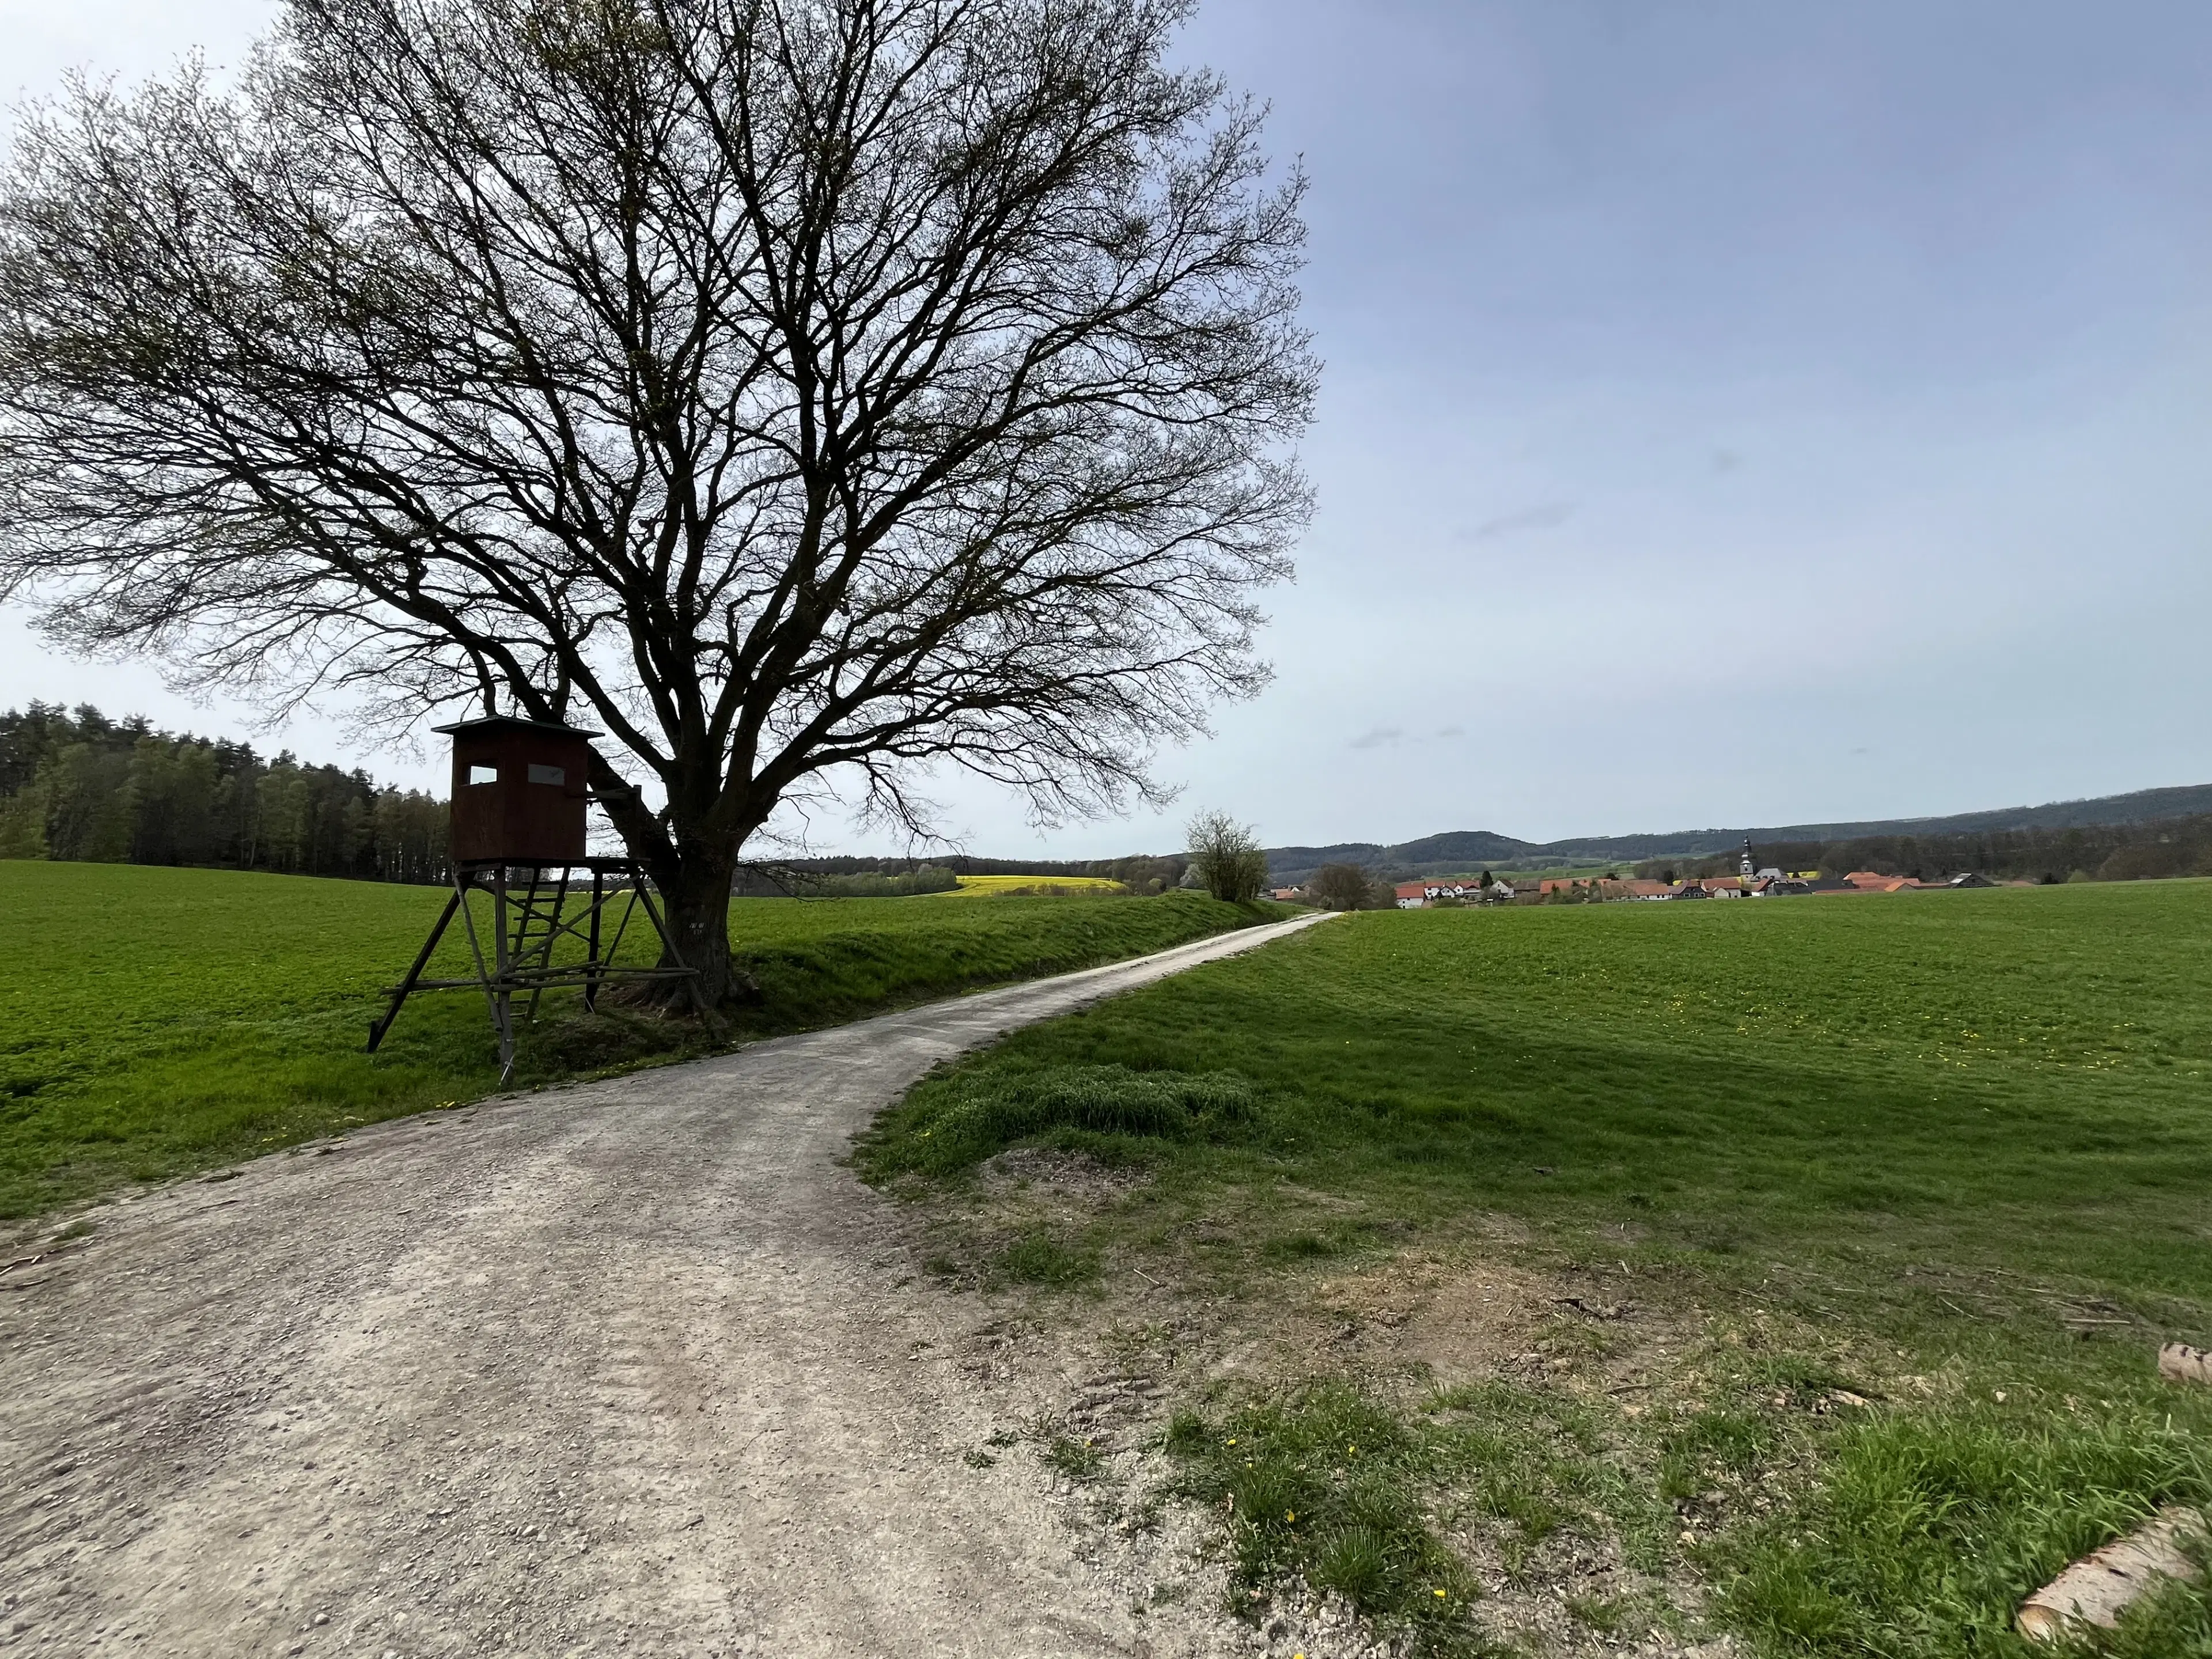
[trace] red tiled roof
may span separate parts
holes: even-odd
[[[1842,888],[1818,890],[1829,892],[1864,892],[1884,893],[1921,889],[1924,884],[1912,878],[1890,876],[1869,872],[1853,872],[1844,878],[1847,884]]]

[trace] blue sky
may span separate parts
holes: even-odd
[[[1217,740],[1165,758],[1188,793],[1170,813],[1034,833],[1016,801],[946,779],[947,821],[976,850],[1072,857],[1172,847],[1184,807],[1220,805],[1256,823],[1269,842],[1403,838],[1461,827],[1534,836],[1939,812],[2212,779],[2212,652],[2203,645],[2212,581],[2212,9],[2181,4],[1881,3],[1315,3],[1214,0],[1188,32],[1188,51],[1272,106],[1271,147],[1312,175],[1308,314],[1327,365],[1321,416],[1304,452],[1322,501],[1293,586],[1270,596],[1276,684],[1256,702],[1221,712]],[[1,82],[37,92],[74,61],[140,74],[196,42],[231,58],[266,13],[258,3],[82,0],[71,11],[0,0]],[[72,665],[42,651],[15,617],[0,619],[0,701],[84,696],[207,729],[244,730],[246,711],[180,705],[148,668]],[[317,753],[344,748],[335,726],[295,722],[288,737]],[[380,775],[416,775],[399,757],[348,751]],[[817,821],[823,845],[861,843]]]

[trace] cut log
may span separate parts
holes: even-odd
[[[2197,1577],[2198,1568],[2182,1547],[2186,1539],[2205,1535],[2205,1522],[2197,1511],[2183,1506],[2169,1506],[2134,1533],[2102,1547],[2069,1566],[2057,1579],[2027,1599],[2016,1618],[2016,1626],[2023,1636],[2048,1642],[2079,1638],[2090,1628],[2113,1629],[2124,1609],[2167,1580]]]
[[[2159,1370],[2161,1376],[2172,1380],[2212,1384],[2212,1352],[2182,1343],[2173,1342],[2163,1346],[2159,1355]]]

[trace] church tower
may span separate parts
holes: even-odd
[[[1744,842],[1740,866],[1741,883],[1747,889],[1755,878],[1756,866],[1750,839],[1747,837]]]

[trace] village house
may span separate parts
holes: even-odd
[[[1987,878],[1973,872],[1931,881],[1858,870],[1844,877],[1823,878],[1818,871],[1786,871],[1771,866],[1758,869],[1755,874],[1692,878],[1678,880],[1557,878],[1542,879],[1541,890],[1547,896],[1558,891],[1579,892],[1604,900],[1657,901],[1675,899],[1761,897],[1812,893],[1894,892],[1992,885]]]
[[[1514,888],[1505,883],[1494,881],[1491,888],[1485,890],[1476,878],[1428,878],[1395,884],[1394,894],[1397,908],[1421,908],[1440,899],[1449,898],[1470,902],[1508,901],[1516,896]]]
[[[1672,897],[1677,889],[1664,881],[1607,877],[1540,878],[1540,893],[1547,897],[1558,891],[1605,902]]]

